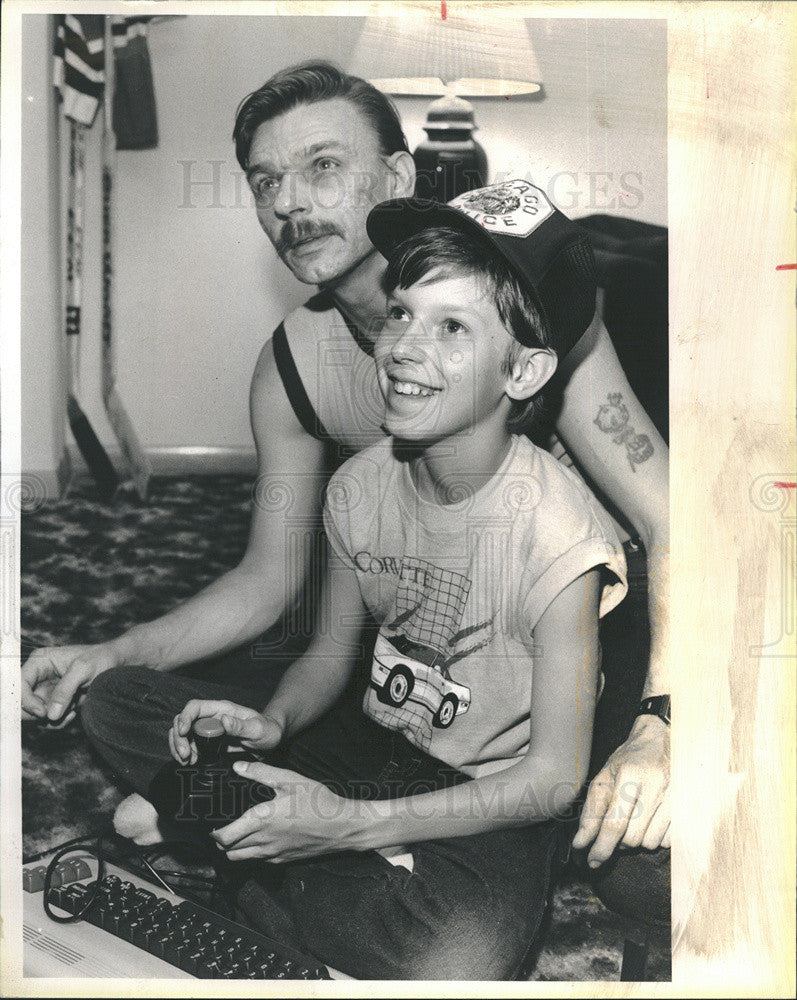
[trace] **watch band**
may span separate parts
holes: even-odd
[[[649,714],[658,716],[663,722],[669,726],[671,721],[671,701],[669,693],[644,699],[640,704],[637,715],[647,715]]]

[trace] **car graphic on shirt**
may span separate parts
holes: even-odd
[[[455,717],[468,711],[471,699],[470,689],[455,682],[445,675],[444,667],[437,664],[444,659],[438,651],[412,642],[401,634],[389,638],[380,633],[376,641],[373,656],[370,682],[380,703],[399,708],[409,700],[424,706],[433,714],[432,722],[435,727],[445,729],[451,725]]]

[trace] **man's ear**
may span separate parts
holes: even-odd
[[[514,363],[512,369],[506,380],[505,389],[506,394],[511,400],[520,401],[529,399],[545,385],[555,373],[558,361],[557,356],[552,350],[540,348],[525,348],[521,354]]]
[[[414,159],[409,152],[401,150],[394,153],[386,159],[391,172],[391,177],[389,181],[390,198],[409,197],[413,195],[415,187],[416,171]]]

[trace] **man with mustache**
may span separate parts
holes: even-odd
[[[321,292],[288,316],[262,350],[253,378],[250,403],[259,474],[248,547],[239,565],[173,611],[104,644],[38,649],[22,667],[22,718],[63,725],[89,689],[94,739],[147,743],[166,740],[166,729],[149,718],[139,696],[115,687],[113,668],[136,665],[158,670],[147,705],[182,704],[194,697],[238,699],[229,683],[214,688],[170,671],[248,644],[279,619],[300,593],[307,573],[313,571],[312,553],[297,547],[286,522],[306,526],[317,520],[330,466],[330,443],[341,458],[372,443],[384,433],[371,347],[385,316],[384,263],[367,238],[365,219],[378,202],[412,194],[416,170],[391,102],[368,84],[319,62],[281,71],[241,103],[235,124],[236,153],[253,192],[259,222],[284,262],[301,282],[318,285]],[[560,365],[557,431],[578,464],[637,530],[647,554],[650,579],[651,652],[642,708],[628,736],[591,783],[574,846],[590,847],[589,864],[599,866],[618,847],[669,847],[669,729],[662,699],[667,697],[668,502],[666,448],[629,386],[598,313],[590,328]],[[139,837],[149,816],[140,799],[124,804],[116,818],[119,831]],[[636,444],[633,460],[618,436],[607,434],[602,416],[607,398]],[[260,684],[270,682],[261,668]]]

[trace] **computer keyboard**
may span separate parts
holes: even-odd
[[[177,896],[168,897],[165,892],[116,866],[108,864],[95,898],[78,924],[62,924],[47,920],[42,907],[42,920],[37,928],[28,927],[28,908],[26,904],[25,945],[36,942],[35,929],[40,939],[48,939],[48,956],[97,950],[97,940],[103,940],[105,962],[113,951],[115,938],[120,953],[131,946],[189,976],[213,979],[299,979],[326,980],[332,978],[325,966],[205,907]],[[62,883],[50,889],[48,901],[57,913],[75,914],[83,909],[97,882],[85,861],[75,880],[69,867],[57,880]],[[26,897],[44,891],[40,867],[24,869],[23,876]],[[77,944],[77,935],[82,926],[81,944]],[[105,932],[100,938],[92,928]]]

